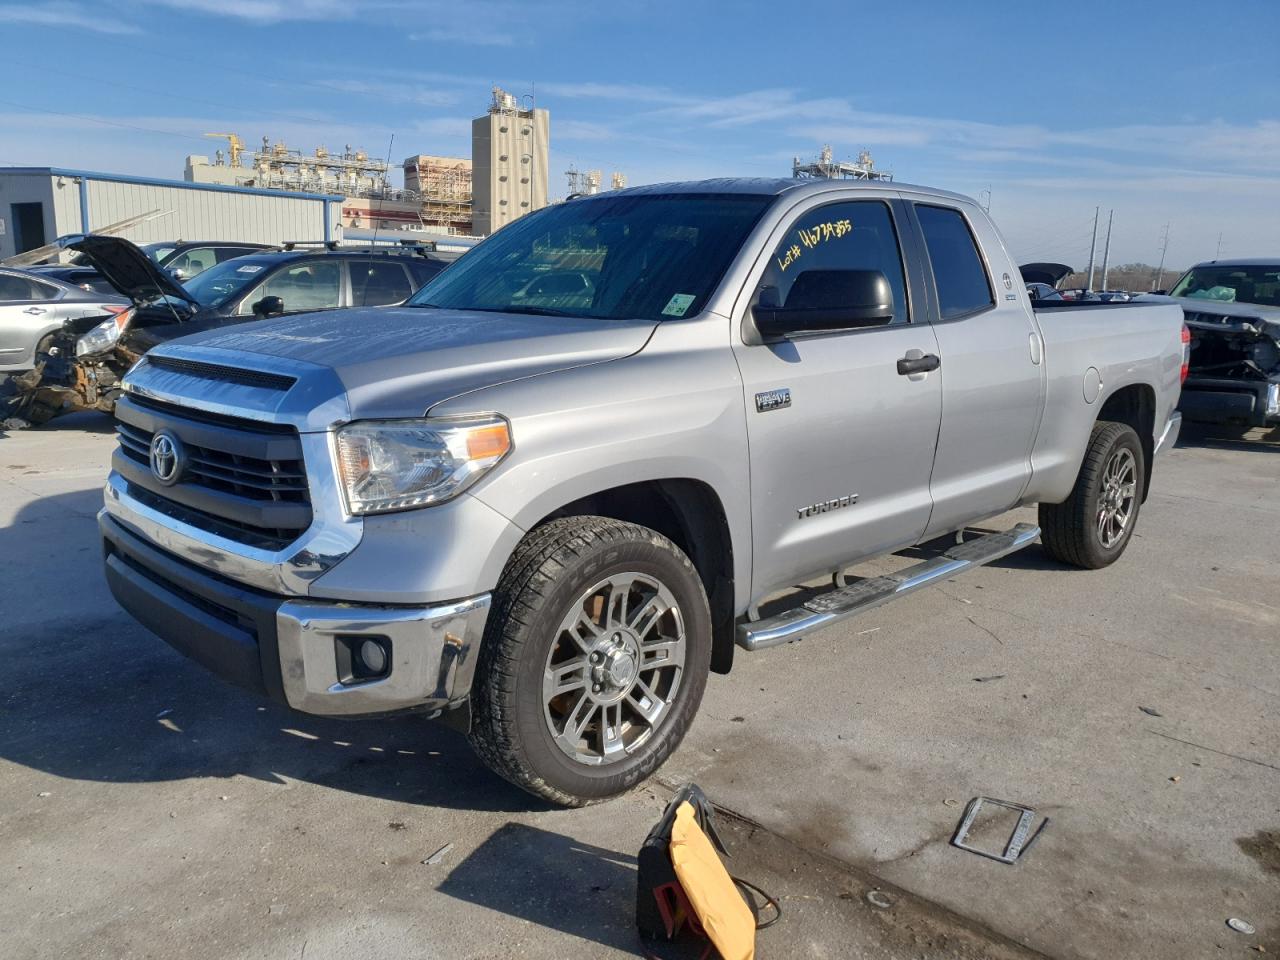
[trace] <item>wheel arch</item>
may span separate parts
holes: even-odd
[[[1139,382],[1120,386],[1109,394],[1101,407],[1097,418],[1099,422],[1119,422],[1131,426],[1137,434],[1142,447],[1144,463],[1142,501],[1146,500],[1149,491],[1154,457],[1154,434],[1156,410],[1156,391],[1151,385]]]
[[[728,673],[733,663],[735,585],[733,540],[724,505],[715,489],[706,481],[685,477],[644,480],[599,490],[577,498],[547,513],[529,528],[530,532],[553,520],[575,516],[601,516],[645,526],[665,536],[688,555],[702,580],[709,602],[713,627],[712,671],[719,673]]]

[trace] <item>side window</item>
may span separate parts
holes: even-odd
[[[213,249],[217,262],[221,263],[227,260],[247,255],[262,252],[256,248],[238,247],[219,247]]]
[[[988,277],[973,236],[962,214],[958,210],[935,206],[917,205],[915,209],[921,225],[932,267],[942,320],[950,320],[987,309],[995,304]]]
[[[165,268],[172,274],[180,273],[182,279],[191,279],[214,265],[216,261],[215,251],[211,248],[192,248],[179,255],[167,264]]]
[[[36,285],[26,278],[11,274],[0,274],[0,301],[24,301],[38,298],[33,296],[33,289]]]
[[[448,264],[435,260],[429,260],[415,259],[410,261],[408,265],[412,275],[415,289],[422,286],[437,275]]]
[[[831,301],[832,297],[839,299],[841,290],[851,288],[840,279],[851,271],[879,271],[887,279],[893,298],[892,324],[906,323],[910,320],[900,248],[889,208],[885,202],[868,200],[833,203],[811,210],[795,221],[773,254],[762,278],[758,299],[776,298],[775,305],[785,308],[807,308],[844,305]]]
[[[352,290],[352,304],[358,306],[373,306],[397,303],[406,299],[413,292],[403,264],[389,259],[377,260],[350,260],[349,267]]]
[[[340,267],[336,260],[313,259],[293,264],[278,270],[243,300],[238,310],[239,314],[252,314],[252,304],[267,296],[279,296],[283,301],[285,311],[289,312],[333,308],[340,306]]]
[[[51,300],[56,298],[59,292],[58,288],[50,284],[34,280],[31,280],[31,299],[36,300]]]

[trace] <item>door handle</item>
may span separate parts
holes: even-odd
[[[934,354],[926,354],[916,357],[905,357],[897,360],[897,373],[904,376],[931,372],[938,369],[941,363],[940,358]]]
[[[30,307],[23,312],[30,315],[39,315],[44,313],[47,311],[43,308],[35,307]]]

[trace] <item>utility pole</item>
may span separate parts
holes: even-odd
[[[1108,274],[1109,247],[1114,213],[1114,208],[1109,213],[1106,237],[1104,247],[1104,254],[1102,266],[1102,271],[1101,290],[1108,290]]]
[[[1161,289],[1163,277],[1163,268],[1169,240],[1169,232],[1170,224],[1166,223],[1162,239],[1161,248],[1161,254],[1156,281],[1153,287],[1156,290]]]
[[[1220,232],[1219,234],[1215,256],[1215,260],[1220,258],[1221,253],[1222,245],[1223,234]]]
[[[1091,244],[1088,273],[1087,291],[1092,291],[1094,278],[1094,268],[1096,248],[1096,239],[1100,209],[1100,207],[1095,207],[1095,216]]]

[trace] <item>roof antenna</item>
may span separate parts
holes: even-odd
[[[375,225],[372,243],[372,246],[376,248],[377,239],[381,221],[382,204],[385,199],[387,190],[387,183],[384,181],[382,190],[378,199],[377,214],[375,218]],[[390,165],[390,157],[392,152],[395,134],[391,134],[385,165],[388,170]]]

